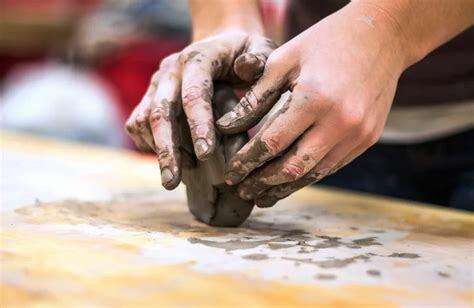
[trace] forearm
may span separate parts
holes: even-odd
[[[474,1],[470,0],[355,0],[350,4],[366,8],[368,14],[374,13],[379,19],[389,23],[392,30],[394,30],[395,35],[394,39],[399,39],[408,66],[420,60],[430,52],[446,42],[461,32],[474,24]]]
[[[193,40],[198,40],[225,29],[241,29],[254,34],[263,34],[263,29],[259,7],[258,0],[190,0],[189,3],[192,22],[193,36]]]

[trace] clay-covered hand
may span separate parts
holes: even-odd
[[[233,110],[217,121],[218,128],[226,134],[244,131],[253,126],[265,115],[285,91],[289,90],[291,94],[278,111],[269,118],[258,132],[230,161],[225,178],[228,184],[239,184],[238,192],[241,198],[255,201],[256,205],[262,207],[271,206],[278,200],[307,185],[335,172],[358,156],[379,139],[392,103],[398,79],[406,65],[402,52],[402,34],[397,23],[388,15],[374,7],[350,5],[323,20],[280,47],[270,55],[263,75]]]
[[[191,133],[195,153],[198,159],[204,160],[212,154],[216,145],[216,137],[211,99],[213,95],[213,80],[224,80],[238,87],[244,87],[255,81],[262,74],[267,58],[276,46],[271,40],[259,35],[251,35],[246,32],[238,30],[228,30],[192,43],[179,53],[170,56],[163,60],[157,72],[153,75],[148,90],[127,121],[126,126],[127,132],[141,150],[148,151],[155,151],[159,161],[163,186],[168,189],[173,189],[179,184],[181,177],[181,157],[177,118],[178,114],[184,111]]]

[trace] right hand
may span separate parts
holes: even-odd
[[[241,30],[228,30],[202,40],[194,42],[178,53],[170,55],[162,61],[158,70],[152,77],[149,87],[142,100],[135,108],[126,123],[126,130],[139,149],[143,151],[154,151],[158,156],[161,172],[162,185],[167,189],[174,189],[179,183],[181,179],[181,161],[179,127],[176,116],[183,110],[186,116],[190,129],[196,157],[201,160],[206,160],[215,149],[216,143],[215,128],[211,100],[213,96],[213,80],[224,80],[235,86],[245,88],[254,82],[263,72],[267,58],[276,46],[271,40],[259,35],[251,35]]]

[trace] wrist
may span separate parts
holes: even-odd
[[[413,38],[406,26],[405,19],[409,9],[409,0],[388,1],[362,0],[355,0],[349,4],[353,6],[358,10],[361,17],[371,22],[373,27],[381,31],[382,35],[389,38],[391,47],[399,60],[403,70],[420,60],[425,55],[417,42],[413,42]]]
[[[237,29],[246,33],[263,35],[264,32],[260,12],[259,1],[255,0],[238,1],[218,0],[192,0],[190,3],[190,8],[193,32],[192,37],[193,41],[197,41],[216,34],[227,31],[230,29],[235,30]]]
[[[264,35],[263,25],[258,21],[253,22],[255,23],[244,22],[227,22],[216,25],[210,26],[199,26],[193,27],[192,36],[192,40],[193,42],[201,40],[206,38],[212,36],[225,32],[243,32],[250,35]]]

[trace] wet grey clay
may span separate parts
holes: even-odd
[[[182,146],[183,160],[185,160],[183,168],[183,181],[186,186],[188,205],[190,212],[199,220],[205,223],[213,226],[230,227],[236,227],[243,223],[250,214],[253,207],[253,201],[246,201],[240,198],[237,193],[237,186],[228,186],[224,181],[224,175],[226,164],[230,159],[248,140],[247,133],[243,133],[234,135],[221,135],[218,131],[216,138],[216,151],[204,162],[197,160],[193,150],[188,124],[185,119],[180,119]],[[216,84],[213,102],[214,118],[216,119],[233,108],[238,103],[231,88],[221,84]]]

